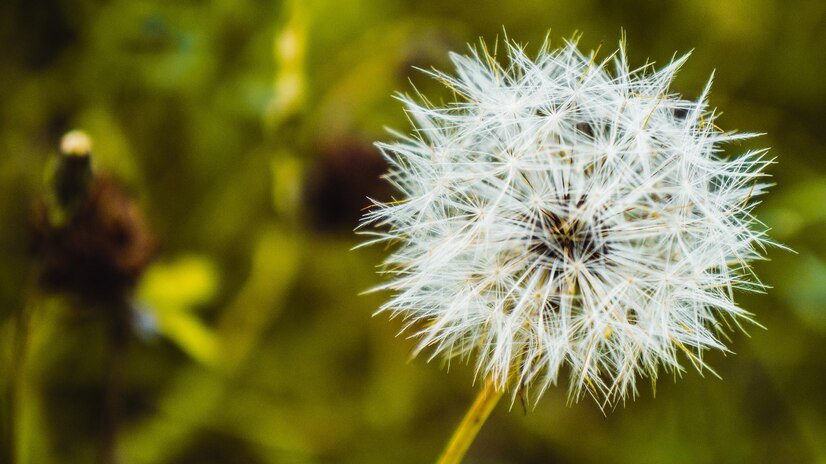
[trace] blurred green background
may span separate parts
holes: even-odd
[[[674,89],[695,98],[713,68],[717,70],[711,103],[724,111],[721,126],[768,133],[731,151],[770,146],[779,163],[772,170],[778,185],[757,212],[797,254],[769,249],[769,261],[757,264],[758,273],[773,289],[766,295],[739,295],[739,300],[767,328],[732,334],[733,355],[710,353],[708,358],[723,380],[689,371],[675,382],[665,378],[634,401],[604,415],[590,399],[568,407],[565,386],[550,389],[534,411],[500,404],[469,453],[468,463],[614,462],[619,463],[826,462],[826,120],[826,2],[765,0],[666,2],[655,1],[426,0],[182,1],[4,0],[0,5],[0,342],[0,463],[94,463],[107,434],[104,405],[110,368],[104,311],[63,295],[46,295],[33,284],[31,209],[44,190],[44,171],[64,131],[81,127],[93,137],[96,169],[113,174],[136,198],[158,242],[156,257],[139,281],[132,300],[135,325],[121,356],[117,452],[123,463],[416,463],[433,461],[474,396],[472,367],[408,360],[414,341],[395,337],[401,322],[371,315],[384,296],[357,294],[380,281],[373,271],[385,252],[379,248],[349,251],[359,240],[352,233],[367,195],[388,198],[388,188],[377,179],[385,167],[371,141],[389,138],[383,127],[408,128],[393,90],[408,90],[411,80],[427,92],[437,91],[413,66],[448,68],[447,54],[482,36],[492,40],[506,27],[511,38],[537,46],[549,28],[555,41],[583,31],[582,47],[613,46],[625,28],[632,64],[669,61],[675,51],[694,51]]]

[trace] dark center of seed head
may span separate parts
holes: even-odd
[[[603,227],[602,220],[598,217],[576,217],[572,215],[561,215],[548,211],[543,211],[538,219],[532,238],[531,250],[544,256],[550,261],[563,263],[576,261],[585,263],[602,260],[609,250],[606,242],[603,238]]]
[[[609,251],[609,244],[603,239],[604,231],[603,220],[599,217],[577,217],[570,215],[562,216],[549,211],[542,211],[531,239],[531,251],[541,256],[549,273],[551,266],[560,267],[574,262],[585,263],[591,263],[601,261]],[[558,297],[553,297],[544,302],[543,309],[546,315],[557,314],[560,308]],[[576,293],[576,285],[568,291]],[[546,279],[551,280],[552,276],[548,275]]]

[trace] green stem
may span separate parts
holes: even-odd
[[[457,428],[438,460],[437,464],[457,464],[461,462],[482,426],[502,396],[504,389],[497,390],[494,380],[489,378],[484,388],[478,395],[473,404]]]

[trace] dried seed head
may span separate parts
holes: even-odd
[[[635,395],[639,375],[656,379],[659,367],[680,372],[686,359],[699,369],[705,368],[703,353],[707,348],[726,350],[719,338],[720,320],[746,321],[751,316],[732,301],[732,289],[760,290],[762,286],[748,267],[769,242],[763,225],[752,216],[753,200],[766,191],[764,168],[771,163],[762,150],[724,158],[721,145],[753,135],[720,132],[707,105],[708,86],[697,101],[687,100],[668,89],[685,56],[660,69],[628,67],[624,45],[604,61],[581,53],[573,41],[557,49],[545,46],[533,60],[516,43],[507,43],[507,64],[499,64],[484,46],[466,56],[452,55],[456,75],[429,72],[457,94],[458,100],[441,107],[400,95],[416,130],[410,135],[397,134],[398,142],[378,145],[392,167],[386,177],[403,197],[390,203],[376,202],[364,216],[360,232],[375,237],[367,243],[386,242],[397,244],[384,269],[391,281],[377,289],[390,289],[394,294],[380,310],[404,317],[422,349],[449,358],[475,359],[479,375],[494,378],[499,386],[540,396],[567,367],[573,399],[587,392],[605,404]]]

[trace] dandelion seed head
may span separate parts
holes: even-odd
[[[765,227],[751,214],[757,199],[767,188],[765,169],[771,162],[763,149],[729,157],[722,152],[726,144],[754,136],[721,131],[715,124],[715,111],[708,106],[710,82],[697,100],[687,100],[669,88],[686,55],[661,67],[630,68],[623,43],[607,59],[581,53],[574,40],[554,49],[545,44],[533,59],[516,42],[505,43],[505,64],[498,63],[484,45],[466,55],[451,54],[456,73],[427,72],[456,94],[453,102],[437,107],[422,97],[398,96],[416,129],[393,142],[377,144],[391,166],[386,177],[401,195],[396,202],[375,202],[365,214],[359,232],[372,236],[367,243],[386,242],[394,244],[383,269],[389,281],[377,288],[393,292],[379,311],[404,318],[407,332],[418,340],[417,352],[428,352],[431,358],[473,360],[478,376],[494,379],[498,386],[538,398],[566,372],[572,400],[588,393],[605,406],[637,395],[639,378],[657,379],[658,371],[682,372],[687,364],[708,370],[702,355],[709,349],[725,350],[722,331],[752,317],[732,300],[734,289],[757,291],[764,288],[748,266],[770,244]]]

